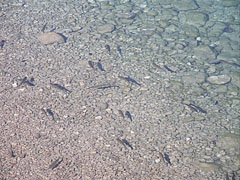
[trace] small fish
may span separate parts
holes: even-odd
[[[102,71],[105,71],[102,65],[100,59],[97,63],[98,68]]]
[[[96,89],[105,89],[109,88],[118,87],[119,89],[119,86],[115,85],[108,85],[106,86],[99,87]]]
[[[51,116],[53,120],[55,120],[54,113],[50,110],[52,109],[46,109],[47,113]]]
[[[128,76],[128,77],[119,76],[119,78],[129,82],[134,83],[139,86],[140,86],[142,85],[135,80]]]
[[[169,157],[165,152],[164,154],[164,158],[166,161],[167,162],[171,165],[172,165]]]
[[[48,23],[45,23],[41,30],[41,32],[45,32],[47,24]]]
[[[56,83],[50,83],[50,85],[65,92],[71,93],[73,91],[71,91],[60,85]]]
[[[129,111],[126,111],[125,114],[132,122],[132,117]]]
[[[54,27],[54,28],[50,30],[50,32],[54,32],[56,29],[56,27]]]
[[[201,112],[207,114],[207,111],[206,111],[200,107],[193,104],[186,104],[191,108],[192,107],[194,109],[198,112]]]
[[[53,169],[52,170],[59,166],[63,160],[63,158],[59,158],[53,162],[49,165],[49,169]]]
[[[122,110],[118,110],[119,115],[124,119],[124,117],[125,119],[124,114]]]
[[[34,82],[34,78],[32,77],[31,76],[30,82]]]
[[[221,63],[223,63],[235,66],[240,67],[240,64],[235,63],[233,62],[229,62],[224,60],[220,60]]]
[[[121,139],[123,140],[121,141],[133,150],[133,148],[129,142],[125,139]]]
[[[13,158],[16,157],[16,156],[11,148],[10,152],[10,156]]]
[[[174,71],[168,67],[169,66],[164,65],[164,68],[170,72],[172,72],[170,73],[176,72]]]
[[[31,81],[27,80],[26,79],[25,83],[30,86],[35,86]]]
[[[236,177],[235,179],[236,175],[236,174],[233,170],[232,172],[232,180],[236,180]]]
[[[220,59],[219,61],[212,61],[208,63],[210,64],[220,64],[221,63]]]
[[[4,46],[6,41],[5,40],[1,40],[0,45],[0,46],[2,50]]]
[[[122,58],[122,51],[120,46],[117,46],[117,50],[119,53]]]
[[[94,66],[94,62],[90,61],[88,61],[89,66],[94,69],[95,69]]]
[[[27,78],[28,77],[24,77],[21,81],[18,86],[19,87],[26,82]]]
[[[28,78],[26,77],[24,77],[21,81],[18,86],[19,88],[22,84],[26,84],[30,86],[35,86],[31,81],[30,79],[30,81],[26,79]]]
[[[110,47],[107,43],[105,46],[105,47],[110,55],[110,50],[111,52]]]

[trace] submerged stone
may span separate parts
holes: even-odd
[[[220,75],[216,76],[211,76],[207,78],[207,81],[212,84],[221,85],[229,83],[231,81],[231,77],[227,75]]]

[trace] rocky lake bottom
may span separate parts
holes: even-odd
[[[240,20],[239,12],[240,6],[239,0],[147,0],[45,0],[41,1],[15,0],[0,2],[0,174],[0,180],[33,179],[117,179],[190,180],[194,179],[239,180],[240,176]]]

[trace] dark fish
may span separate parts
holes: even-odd
[[[96,89],[105,89],[109,88],[118,87],[119,89],[119,86],[115,85],[108,85],[106,86],[99,87]]]
[[[220,64],[221,63],[220,59],[219,61],[212,61],[208,63],[210,64]]]
[[[236,175],[236,174],[233,170],[232,172],[232,180],[236,180],[236,177],[235,179]]]
[[[132,117],[129,111],[126,111],[125,114],[132,122]]]
[[[235,63],[233,62],[229,62],[224,60],[220,60],[220,62],[231,65],[235,66],[240,67],[240,64]]]
[[[124,119],[124,117],[125,119],[124,114],[122,110],[118,110],[119,115]]]
[[[229,27],[225,27],[227,28],[224,28],[223,32],[230,33],[234,32],[235,31],[231,28]]]
[[[195,109],[196,109],[197,112],[201,112],[207,114],[207,111],[206,111],[200,107],[193,104],[187,104],[191,109],[191,107]]]
[[[110,47],[107,43],[105,46],[105,47],[110,55],[110,50],[111,52]]]
[[[0,46],[2,50],[4,46],[6,41],[5,40],[1,40],[0,45]]]
[[[32,77],[31,76],[30,82],[34,82],[34,78]]]
[[[95,69],[94,66],[94,62],[90,61],[88,61],[89,66],[94,69]]]
[[[133,150],[133,148],[129,142],[125,139],[121,139],[123,140],[121,141]]]
[[[65,44],[68,38],[61,33],[56,33],[59,35],[63,38],[64,42]],[[51,30],[50,32],[52,32]]]
[[[125,80],[129,82],[134,83],[139,86],[141,86],[141,84],[137,82],[137,81],[133,79],[128,76],[128,77],[119,76],[119,78]]]
[[[54,113],[50,110],[52,109],[46,109],[47,113],[51,116],[53,120],[55,120]]]
[[[170,72],[172,73],[176,71],[171,70],[168,66],[164,65],[164,68]]]
[[[102,65],[100,59],[97,63],[98,68],[102,71],[105,71]]]
[[[28,77],[24,77],[21,81],[18,86],[19,87],[26,82],[27,78]]]
[[[56,27],[55,27],[51,30],[50,31],[50,32],[54,32],[56,29]]]
[[[52,170],[59,166],[63,160],[63,158],[59,158],[53,162],[49,165],[49,169],[53,169]]]
[[[117,50],[119,53],[122,58],[122,51],[120,46],[117,46]]]
[[[164,154],[164,158],[166,161],[167,162],[171,165],[172,165],[172,164],[169,157],[165,152]]]
[[[10,154],[12,158],[16,157],[16,156],[11,148],[10,153]]]
[[[47,23],[45,23],[41,30],[41,32],[44,32],[46,29]]]
[[[22,84],[26,84],[30,86],[35,86],[31,81],[27,80],[27,77],[24,77],[21,81],[19,85],[18,86],[19,88]]]
[[[50,83],[51,86],[52,84],[52,86],[61,90],[65,92],[68,92],[70,93],[73,92],[60,85],[55,83]]]
[[[25,83],[30,86],[35,86],[31,81],[27,80],[26,79]]]

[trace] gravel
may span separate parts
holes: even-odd
[[[239,9],[240,4],[238,0],[224,1],[199,1],[187,0],[181,1],[145,0],[133,1],[128,0],[110,1],[105,0],[35,1],[16,0],[12,2],[0,2],[0,43],[0,179],[147,179],[220,179],[240,179],[239,129],[240,94],[239,30],[240,26]]]

